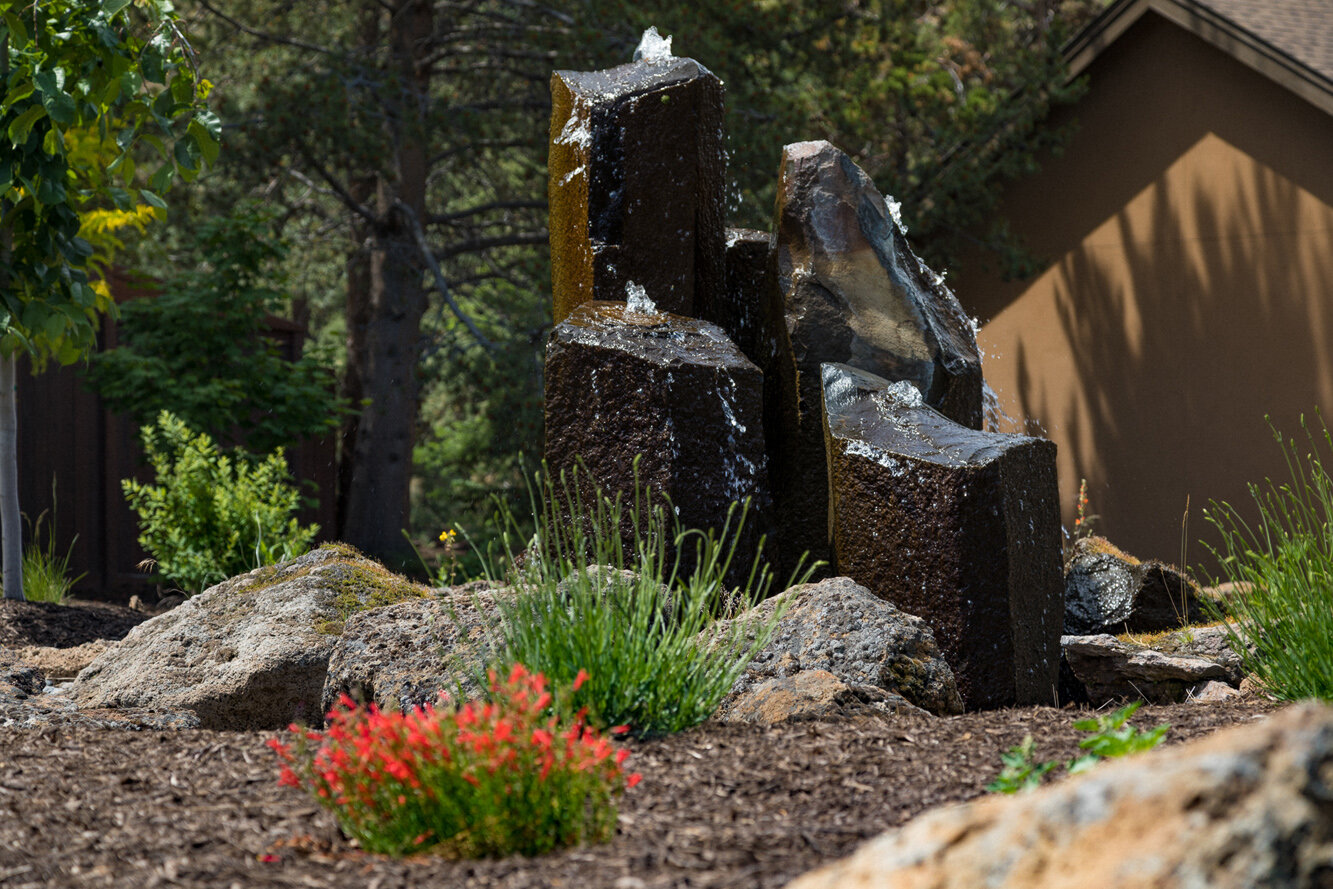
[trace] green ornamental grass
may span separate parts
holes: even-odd
[[[1226,615],[1216,603],[1206,603],[1216,619],[1229,618],[1226,626],[1231,647],[1240,655],[1245,670],[1254,676],[1271,695],[1280,700],[1311,698],[1333,699],[1333,482],[1320,457],[1333,450],[1333,439],[1321,418],[1319,432],[1312,431],[1302,416],[1301,424],[1309,449],[1301,456],[1295,439],[1286,440],[1276,428],[1272,431],[1285,459],[1290,479],[1278,485],[1267,479],[1263,485],[1251,484],[1248,489],[1259,513],[1256,525],[1246,521],[1238,510],[1225,503],[1214,503],[1205,516],[1220,533],[1221,545],[1210,548],[1220,564],[1223,579],[1236,583],[1239,593],[1225,604]]]
[[[505,579],[518,595],[499,601],[499,620],[491,635],[499,663],[521,662],[566,686],[583,670],[593,677],[574,698],[601,725],[627,724],[637,737],[681,731],[707,719],[775,630],[780,611],[764,622],[740,616],[769,593],[773,578],[767,563],[756,557],[744,585],[733,589],[725,583],[743,526],[747,507],[734,504],[719,534],[685,529],[667,519],[666,503],[645,490],[636,490],[632,505],[598,491],[586,497],[576,473],[552,481],[548,474],[529,492],[538,532],[522,554],[513,550],[517,524],[507,515],[506,554],[513,568]],[[805,582],[813,568],[794,575],[792,583]]]

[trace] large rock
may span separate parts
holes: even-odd
[[[686,528],[722,529],[731,503],[749,498],[753,506],[733,566],[743,578],[755,556],[770,498],[762,422],[762,375],[713,324],[645,308],[635,311],[621,303],[594,302],[582,305],[555,328],[546,351],[545,458],[552,474],[573,470],[580,459],[595,483],[607,492],[633,492],[635,456],[643,455],[638,468],[639,483],[670,497],[677,517]]]
[[[667,56],[593,72],[556,71],[551,80],[552,108],[549,171],[550,234],[555,322],[562,322],[577,305],[594,300],[620,299],[631,282],[643,287],[664,310],[688,315],[722,294],[724,273],[725,154],[723,144],[723,90],[721,81],[694,60]]]
[[[1094,536],[1077,540],[1065,567],[1065,606],[1064,633],[1074,635],[1093,635],[1107,633],[1151,633],[1175,629],[1200,622],[1206,618],[1199,588],[1191,579],[1174,567],[1158,561],[1143,562],[1125,553],[1103,538]]]
[[[969,889],[1051,889],[1082,886],[1127,889],[1234,889],[1329,886],[1333,865],[1333,708],[1310,703],[1291,707],[1258,724],[1229,729],[1199,741],[1101,764],[1089,772],[1025,795],[987,798],[969,804],[933,810],[864,844],[850,857],[813,871],[788,884],[788,889]]]
[[[384,709],[408,710],[437,700],[442,692],[457,700],[472,698],[482,690],[480,681],[492,647],[489,635],[496,625],[494,591],[470,584],[427,598],[417,598],[351,616],[332,650],[322,696],[322,712],[328,712],[344,693],[360,703],[375,703]]]
[[[927,403],[962,425],[979,429],[982,423],[982,371],[973,328],[951,291],[912,252],[885,199],[849,157],[826,141],[790,144],[783,151],[778,191],[776,251],[777,285],[784,301],[786,332],[798,374],[784,398],[792,404],[782,439],[774,444],[781,471],[775,473],[783,548],[797,553],[807,549],[817,558],[827,558],[827,490],[824,469],[824,440],[820,407],[820,364],[845,363],[893,381],[909,381],[919,389]]]
[[[854,691],[867,688],[880,689],[934,714],[957,714],[963,709],[952,671],[943,660],[931,629],[924,621],[873,595],[869,590],[846,577],[834,577],[818,583],[796,586],[752,608],[739,619],[767,624],[780,608],[786,608],[769,643],[758,652],[721,707],[725,712],[734,710],[736,702],[766,683],[814,671],[825,671]],[[730,625],[723,621],[714,632],[728,630]],[[774,687],[797,692],[799,688],[788,685]]]
[[[1044,439],[969,430],[925,404],[910,382],[891,383],[849,366],[825,364],[822,372],[830,486],[830,525],[835,569],[869,588],[875,594],[928,621],[955,675],[966,707],[973,709],[1024,703],[1052,703],[1056,695],[1063,600],[1060,567],[1060,531],[1054,445]]]
[[[1105,634],[1062,636],[1061,643],[1065,662],[1076,685],[1071,696],[1098,706],[1115,701],[1143,699],[1155,703],[1182,702],[1211,681],[1221,681],[1238,688],[1244,675],[1240,656],[1231,647],[1224,626],[1186,628],[1146,644]]]
[[[321,698],[330,656],[346,619],[357,611],[424,595],[428,592],[345,547],[325,546],[281,565],[258,569],[217,585],[137,627],[83,670],[69,689],[70,699],[80,706],[194,711],[205,728],[237,730],[279,729],[294,721],[318,724],[322,719]]]
[[[901,696],[873,686],[852,686],[825,670],[810,670],[767,681],[729,699],[713,717],[719,721],[769,725],[811,719],[824,719],[851,715],[912,713],[929,716],[927,712],[913,705]]]

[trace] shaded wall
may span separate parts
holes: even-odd
[[[1010,190],[1004,211],[1037,254],[1053,261],[1043,274],[1028,282],[1006,283],[972,263],[952,281],[964,305],[983,321],[984,370],[1006,413],[1057,441],[1066,527],[1070,525],[1080,478],[1088,479],[1091,511],[1100,515],[1099,529],[1137,555],[1180,561],[1185,538],[1188,562],[1208,561],[1200,537],[1212,537],[1200,511],[1210,500],[1247,501],[1246,481],[1287,475],[1264,415],[1289,434],[1299,431],[1299,416],[1318,407],[1333,417],[1333,118],[1176,26],[1149,12],[1089,67],[1089,92],[1074,110],[1080,129],[1062,157],[1047,159],[1040,174]],[[1188,533],[1181,535],[1187,501],[1191,507]]]

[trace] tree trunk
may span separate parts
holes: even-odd
[[[0,357],[0,553],[3,557],[3,586],[5,599],[24,600],[22,565],[22,532],[18,494],[17,437],[17,356]]]
[[[424,284],[424,263],[416,245],[411,221],[395,206],[399,200],[421,219],[425,205],[427,158],[422,117],[428,113],[429,70],[423,61],[432,33],[430,4],[421,0],[407,0],[393,9],[388,26],[397,86],[386,98],[386,126],[394,148],[392,171],[379,175],[375,199],[376,223],[371,230],[368,304],[353,305],[354,292],[349,289],[349,372],[365,404],[355,425],[350,481],[346,495],[342,538],[375,558],[400,563],[411,551],[402,533],[409,525],[412,454],[419,396],[420,325],[427,306]]]

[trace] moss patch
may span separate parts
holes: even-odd
[[[412,599],[429,597],[431,590],[373,563],[336,563],[346,570],[338,576],[330,578],[330,585],[335,594],[333,604],[337,617],[318,622],[316,629],[320,632],[331,635],[341,635],[347,619],[356,613],[388,606]]]

